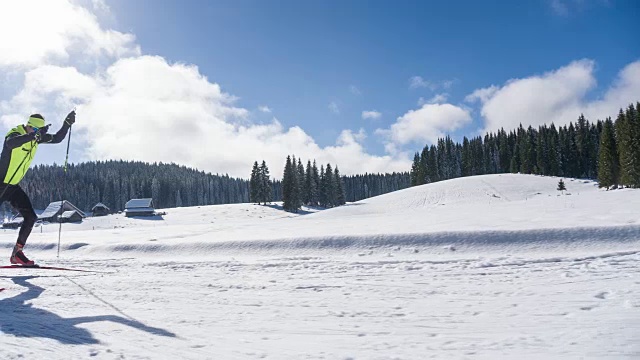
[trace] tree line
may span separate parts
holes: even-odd
[[[180,165],[167,163],[151,163],[127,161],[93,161],[76,164],[69,164],[66,175],[61,165],[38,165],[30,169],[20,184],[28,195],[36,209],[44,209],[52,202],[64,199],[68,200],[82,210],[88,212],[100,201],[115,212],[123,210],[126,202],[134,198],[152,198],[156,208],[166,208],[239,203],[256,202],[250,192],[250,180],[208,173]],[[399,189],[398,184],[404,183],[395,174],[393,182],[389,174],[343,176],[349,201],[355,201]],[[273,201],[283,201],[282,181],[269,179],[269,185]],[[6,201],[2,207],[6,214],[12,211],[10,204]],[[266,173],[262,176],[269,177],[268,169],[264,163]],[[408,188],[408,171],[405,177]]]
[[[66,176],[61,165],[39,165],[30,169],[20,185],[27,193],[36,209],[43,209],[51,202],[67,199],[83,211],[90,211],[95,204],[102,202],[113,211],[122,211],[127,201],[133,198],[152,198],[156,208],[165,208],[249,202],[249,183],[246,179],[233,178],[227,175],[213,174],[174,164],[115,161],[99,161],[68,165]]]
[[[370,174],[346,176],[342,178],[345,186],[345,194],[347,202],[353,202],[410,187],[411,183],[410,178],[410,172],[405,172],[378,174]]]
[[[503,129],[495,133],[490,133],[469,139],[464,137],[462,143],[454,143],[449,136],[438,139],[436,144],[426,145],[421,152],[415,153],[410,175],[410,185],[414,186],[459,177],[485,174],[504,173],[518,173],[598,179],[601,187],[622,186],[640,188],[640,103],[630,105],[625,111],[621,109],[615,122],[610,118],[591,123],[581,114],[576,121],[557,128],[554,124],[539,126],[537,130],[530,126],[525,129],[522,125],[508,133]]]

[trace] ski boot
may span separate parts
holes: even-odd
[[[24,265],[30,266],[35,264],[34,260],[29,260],[23,252],[23,249],[24,245],[16,244],[13,249],[12,256],[11,254],[10,260],[11,264]]]

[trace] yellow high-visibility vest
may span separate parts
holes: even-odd
[[[37,150],[38,144],[35,140],[24,143],[21,147],[14,148],[11,152],[9,164],[5,177],[3,181],[6,184],[17,185],[25,175],[28,170]],[[27,133],[23,125],[19,125],[9,131],[5,137],[5,139],[10,135],[16,133],[23,135]]]

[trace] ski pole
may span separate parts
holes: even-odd
[[[63,198],[61,201],[61,210],[64,210],[64,197],[66,190],[66,177],[68,160],[72,126],[70,124],[69,129],[69,133],[64,166],[63,182],[63,186],[61,196]],[[60,250],[61,237],[62,221],[62,214],[58,215],[59,227],[59,235],[57,253],[57,257],[59,260]]]

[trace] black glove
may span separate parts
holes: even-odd
[[[75,110],[74,110],[70,112],[65,119],[65,123],[69,125],[70,126],[74,124],[75,122],[75,114],[76,116]]]
[[[35,133],[34,137],[37,142],[38,142],[42,139],[43,135],[47,134],[50,124],[43,127],[39,128],[38,129]]]

